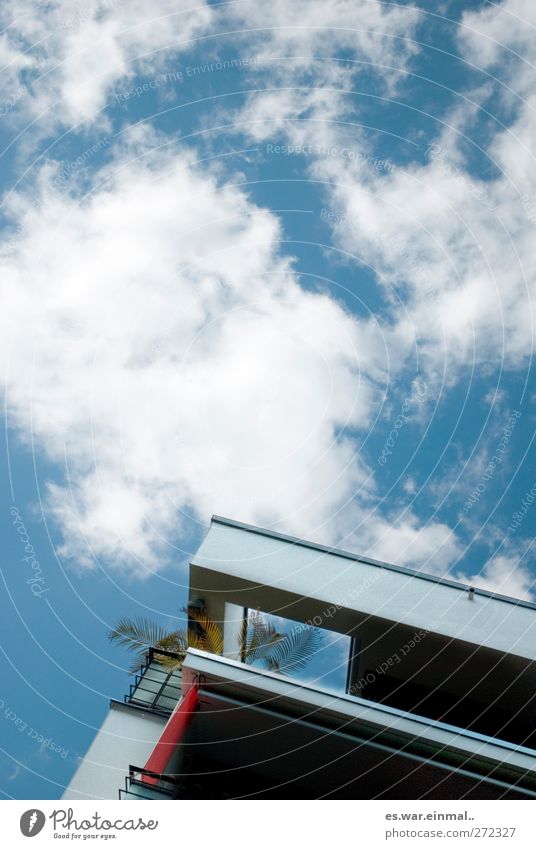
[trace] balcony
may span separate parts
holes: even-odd
[[[178,702],[181,692],[181,671],[177,668],[171,668],[157,659],[164,656],[171,659],[179,657],[176,653],[160,649],[150,648],[144,665],[136,675],[134,683],[130,685],[130,692],[124,699],[125,703],[148,710],[163,716],[169,716]]]
[[[183,667],[183,689],[187,720],[173,738],[171,719],[167,726],[168,761],[165,768],[131,767],[120,797],[125,800],[169,799],[294,798],[420,798],[445,799],[536,798],[536,751],[525,747],[372,701],[325,689],[221,657],[190,649]]]
[[[331,691],[199,651],[189,650],[183,669],[185,691],[195,681],[199,681],[199,710],[193,722],[190,744],[185,747],[185,768],[182,777],[186,787],[194,781],[214,788],[219,776],[220,793],[232,798],[428,798],[443,799],[536,798],[536,750],[368,700]]]
[[[182,783],[173,777],[135,766],[130,766],[128,775],[125,779],[125,789],[119,789],[119,800],[124,801],[171,800],[177,798]]]

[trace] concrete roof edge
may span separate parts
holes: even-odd
[[[218,524],[257,534],[292,544],[330,554],[380,568],[414,577],[467,592],[470,588],[474,589],[475,594],[518,606],[536,610],[536,603],[496,593],[467,584],[433,575],[409,568],[388,563],[363,556],[334,547],[325,545],[302,539],[228,518],[217,515],[212,515],[211,524]],[[201,566],[204,565],[196,560],[194,555],[191,564]]]

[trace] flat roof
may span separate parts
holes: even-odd
[[[466,592],[470,589],[474,590],[475,594],[494,599],[507,603],[536,610],[536,603],[492,592],[472,585],[433,575],[417,570],[380,561],[335,547],[325,545],[302,539],[221,516],[213,515],[210,523],[220,524],[282,541],[298,546],[315,550],[380,568],[418,578],[422,580],[451,587]]]

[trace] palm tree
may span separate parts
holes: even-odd
[[[176,657],[155,654],[155,659],[164,665],[181,668],[189,646],[219,655],[223,654],[223,635],[219,626],[203,612],[192,608],[182,608],[189,616],[189,630],[167,631],[152,620],[140,617],[135,619],[123,618],[107,633],[108,639],[138,653],[130,671],[136,672],[143,666],[147,649],[151,647],[176,653]],[[316,628],[300,624],[287,634],[280,633],[258,610],[245,617],[237,642],[236,659],[246,663],[259,664],[270,670],[284,674],[304,668],[321,646],[323,641],[323,634]]]

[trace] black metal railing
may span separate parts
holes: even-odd
[[[161,656],[178,659],[180,655],[176,652],[151,647],[148,651],[145,663],[138,673],[136,673],[134,683],[130,685],[130,693],[124,697],[124,702],[144,708],[165,716],[171,714],[181,695],[182,674],[178,666],[173,667],[158,660]]]
[[[125,779],[125,789],[119,789],[119,800],[168,800],[177,798],[182,785],[182,780],[175,776],[157,773],[147,769],[130,765],[128,775]],[[150,783],[145,780],[147,778],[153,779]]]

